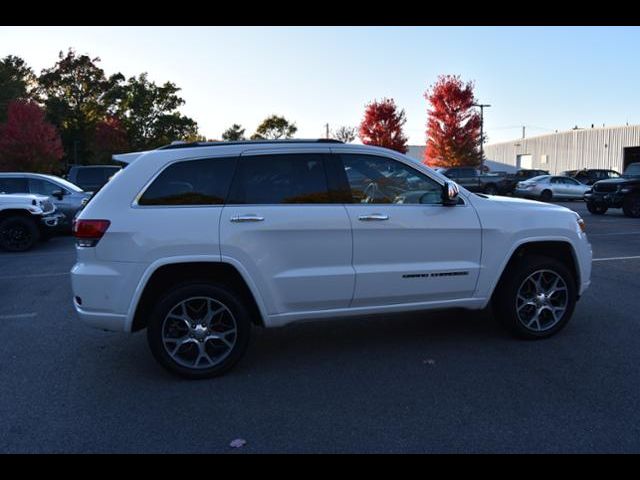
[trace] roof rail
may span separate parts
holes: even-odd
[[[215,146],[244,145],[269,144],[287,144],[310,143],[332,143],[343,144],[341,140],[320,138],[321,139],[294,139],[272,140],[254,140],[232,141],[208,142],[186,142],[180,143],[174,142],[168,145],[158,147],[157,150],[164,150],[186,148],[208,147]]]

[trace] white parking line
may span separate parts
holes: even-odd
[[[33,313],[18,314],[8,315],[0,315],[0,320],[20,319],[23,318],[32,318],[37,316],[37,313],[33,312]]]
[[[601,258],[591,260],[594,262],[605,261],[624,260],[640,259],[640,255],[636,256],[618,257]]]
[[[63,276],[70,275],[70,272],[58,272],[54,273],[30,274],[20,275],[4,276],[0,276],[0,280],[24,279],[29,278],[39,278],[48,277]]]

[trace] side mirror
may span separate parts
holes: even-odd
[[[62,200],[64,196],[64,191],[62,190],[54,190],[51,194],[51,195],[59,200]]]
[[[454,182],[448,182],[443,185],[442,196],[442,204],[445,206],[453,206],[458,204],[459,186]]]

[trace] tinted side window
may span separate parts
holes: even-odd
[[[29,184],[30,192],[33,193],[50,196],[55,191],[64,191],[66,190],[52,182],[40,179],[29,179]]]
[[[223,204],[231,181],[237,160],[236,158],[218,158],[211,159],[184,161],[172,164],[163,171],[159,175],[147,189],[138,201],[138,205],[214,205]]]
[[[389,158],[370,155],[348,154],[342,154],[342,158],[346,175],[350,185],[354,203],[401,204],[442,204],[442,188],[438,182],[408,166]]]
[[[0,193],[29,193],[28,184],[27,179],[23,178],[0,178]]]
[[[101,184],[105,182],[105,174],[102,169],[94,168],[86,168],[84,169],[79,169],[77,172],[77,182],[83,184],[96,185]]]
[[[231,191],[228,203],[239,204],[282,204],[301,203],[305,204],[328,203],[333,203],[328,188],[323,154],[280,154],[278,155],[261,155],[241,157]]]

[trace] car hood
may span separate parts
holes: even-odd
[[[534,208],[538,209],[545,208],[552,210],[570,210],[565,207],[559,205],[514,197],[496,196],[482,196],[487,201],[488,201],[515,208]]]
[[[633,183],[637,183],[640,184],[640,178],[638,177],[623,177],[619,178],[602,180],[599,181],[594,184],[603,185],[601,184],[616,185]]]

